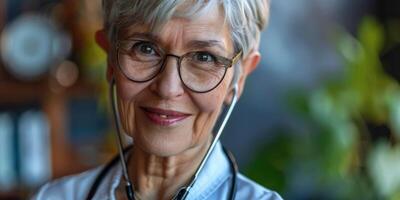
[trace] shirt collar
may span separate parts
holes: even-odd
[[[188,199],[205,199],[208,197],[224,183],[231,175],[230,171],[229,162],[223,151],[222,146],[220,142],[218,142],[210,156],[206,162],[202,171],[201,171],[197,180],[194,184],[188,196]]]
[[[122,174],[122,168],[120,162],[118,162],[115,167],[112,168],[109,173],[107,173],[99,187],[93,199],[106,200],[115,200],[115,191],[119,184],[121,180]]]

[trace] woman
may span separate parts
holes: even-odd
[[[256,67],[261,57],[258,51],[259,35],[267,20],[268,4],[265,0],[168,0],[163,1],[149,0],[103,0],[105,28],[95,34],[98,44],[109,54],[107,76],[111,86],[111,97],[114,101],[117,129],[121,124],[121,130],[133,138],[134,144],[130,150],[126,150],[121,160],[115,159],[112,163],[81,174],[68,177],[45,184],[34,198],[39,199],[234,199],[281,199],[278,194],[266,189],[236,172],[234,163],[228,154],[224,153],[220,143],[216,141],[220,135],[211,134],[219,116],[227,120],[237,98],[242,92],[246,78]],[[222,113],[224,105],[230,108],[227,115]],[[222,132],[222,124],[218,132]]]

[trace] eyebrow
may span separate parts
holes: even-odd
[[[188,45],[189,46],[192,48],[203,48],[212,47],[216,47],[225,52],[226,50],[222,44],[224,44],[221,41],[217,40],[193,40],[189,42]]]
[[[188,44],[187,46],[194,49],[208,48],[212,47],[216,47],[223,51],[224,52],[226,52],[226,50],[224,46],[222,41],[218,40],[191,40]],[[135,32],[128,36],[130,37],[127,38],[137,38],[148,39],[156,42],[160,42],[162,40],[158,36],[148,32]]]
[[[130,39],[128,38],[139,38],[152,40],[158,42],[160,41],[160,38],[157,36],[151,33],[146,33],[136,32],[131,34],[126,38]]]

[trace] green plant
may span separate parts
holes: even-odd
[[[248,169],[247,174],[258,181],[287,195],[288,198],[307,199],[400,199],[400,85],[384,72],[379,58],[384,42],[384,31],[377,21],[367,16],[362,22],[356,39],[344,31],[339,32],[337,42],[337,50],[343,58],[344,70],[342,76],[334,77],[327,81],[317,89],[309,92],[298,90],[289,96],[289,103],[301,117],[301,132],[285,127],[277,137],[269,143],[265,145]]]

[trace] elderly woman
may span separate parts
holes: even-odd
[[[281,199],[278,194],[266,189],[238,173],[232,156],[223,149],[218,139],[237,98],[242,92],[246,78],[256,67],[260,59],[258,48],[260,32],[265,25],[268,14],[268,2],[263,0],[103,0],[105,28],[95,34],[98,44],[108,53],[108,64],[107,77],[111,87],[111,95],[118,132],[124,132],[133,139],[132,148],[119,151],[121,155],[108,164],[78,175],[69,176],[49,183],[42,187],[34,198],[41,199],[209,199]],[[222,120],[222,125],[215,125],[219,116]]]

